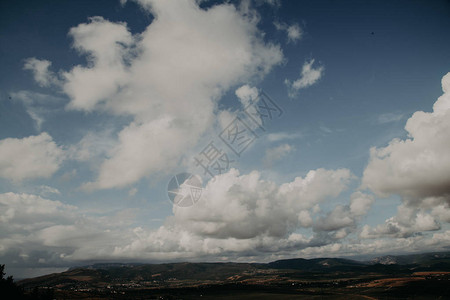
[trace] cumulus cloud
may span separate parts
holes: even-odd
[[[201,202],[193,209],[174,209],[174,218],[176,222],[198,234],[223,238],[231,237],[236,238],[251,238],[259,235],[282,236],[286,235],[289,231],[298,226],[300,212],[312,209],[328,197],[335,197],[345,189],[351,178],[351,173],[347,169],[335,170],[329,170],[319,169],[308,173],[304,178],[298,177],[293,181],[279,186],[273,183],[260,178],[260,173],[256,171],[242,176],[237,170],[231,169],[228,173],[218,176],[215,181],[210,181],[204,190]],[[318,187],[327,182],[328,188],[320,188]],[[242,231],[242,227],[247,229]]]
[[[283,250],[296,247],[301,248],[324,243],[312,237],[307,237],[294,232],[297,228],[310,227],[312,223],[311,214],[315,213],[319,204],[329,197],[335,197],[345,190],[352,177],[351,173],[346,169],[334,170],[319,169],[308,173],[304,178],[298,176],[294,181],[280,185],[261,179],[259,172],[255,171],[241,176],[237,170],[231,169],[230,171],[217,177],[206,186],[199,201],[195,206],[187,209],[174,206],[174,216],[167,219],[164,225],[156,231],[148,232],[140,228],[132,244],[116,249],[116,254],[127,253],[137,255],[144,250],[157,253],[166,258],[204,254],[215,255],[237,252],[241,254]]]
[[[32,71],[35,80],[39,85],[43,87],[47,87],[53,84],[58,84],[59,82],[56,76],[53,72],[49,70],[50,65],[51,67],[51,62],[47,60],[42,60],[32,57],[26,59],[24,65],[23,69]]]
[[[344,244],[341,240],[355,230],[356,224],[368,211],[373,201],[372,196],[359,192],[352,194],[349,204],[337,206],[324,218],[317,217],[318,206],[326,200],[337,196],[346,189],[353,176],[347,169],[333,170],[318,169],[310,172],[304,177],[297,177],[293,181],[279,185],[261,178],[261,174],[255,171],[241,176],[234,168],[207,184],[199,201],[195,206],[184,208],[174,206],[173,216],[167,217],[163,225],[156,229],[130,228],[132,218],[128,212],[101,218],[90,218],[78,211],[77,207],[65,204],[59,201],[48,200],[36,195],[8,193],[0,195],[0,224],[6,224],[0,231],[0,257],[12,261],[11,268],[41,268],[69,266],[76,262],[95,259],[171,261],[188,260],[215,260],[219,258],[237,261],[251,258],[261,261],[289,257],[336,256],[384,253],[388,249],[399,251],[406,248],[416,250],[436,250],[450,244],[450,235],[446,232],[433,234],[430,239],[420,235],[391,235],[391,240],[379,235],[380,239],[371,239],[378,233],[370,228],[363,228],[362,241],[350,239]],[[419,213],[416,218],[416,225],[422,229],[432,230],[432,223],[427,216]],[[311,235],[295,232],[300,228],[314,228],[315,234]]]
[[[349,205],[338,205],[330,212],[324,216],[317,219],[314,225],[314,230],[317,232],[323,231],[328,232],[334,231],[334,237],[340,239],[344,238],[351,232],[356,229],[357,223],[361,218],[366,215],[374,201],[374,197],[360,192],[356,192],[351,195]]]
[[[369,256],[386,254],[386,249],[390,249],[388,253],[405,253],[430,251],[448,251],[448,247],[450,244],[450,231],[434,233],[430,235],[418,235],[407,237],[396,237],[384,238],[380,237],[376,239],[368,239],[355,242],[345,243],[338,241],[324,245],[320,245],[315,247],[308,247],[297,252],[298,257],[314,258],[322,256],[331,257],[335,257],[352,256],[356,254]]]
[[[417,111],[407,121],[405,128],[408,134],[408,138],[403,140],[396,138],[389,142],[388,146],[380,148],[371,148],[369,164],[364,171],[362,181],[362,187],[374,191],[377,195],[382,197],[394,194],[400,195],[402,200],[396,215],[388,219],[384,223],[374,227],[366,225],[361,232],[362,238],[399,237],[403,238],[421,234],[428,231],[435,231],[441,229],[441,222],[450,222],[450,154],[448,150],[450,146],[450,72],[442,78],[443,95],[439,97],[434,104],[432,112]]]
[[[18,229],[24,229],[32,231],[44,228],[51,223],[65,224],[71,220],[73,221],[72,213],[76,208],[72,206],[64,204],[59,201],[54,201],[45,199],[39,196],[28,194],[5,193],[0,195],[0,202],[2,207],[0,220],[4,223],[9,223],[10,226],[2,227],[2,236],[9,232],[13,232]]]
[[[320,169],[309,173],[303,178],[299,177],[291,182],[278,185],[261,179],[258,171],[241,176],[236,169],[217,177],[206,186],[201,200],[191,209],[174,207],[174,216],[167,219],[164,225],[152,232],[139,227],[134,230],[134,239],[132,243],[115,248],[114,255],[121,256],[141,257],[164,260],[182,259],[205,260],[215,260],[218,256],[236,260],[245,260],[251,257],[261,260],[271,260],[288,257],[305,257],[385,254],[387,249],[397,252],[408,250],[419,251],[445,250],[446,245],[450,245],[450,234],[436,233],[431,236],[417,235],[406,231],[401,234],[380,234],[370,227],[364,227],[360,235],[361,239],[342,240],[357,229],[358,223],[368,212],[374,200],[374,196],[359,192],[351,194],[349,205],[338,205],[324,217],[316,217],[319,204],[329,197],[335,197],[345,188],[352,177],[348,170],[326,170]],[[421,212],[408,211],[409,217],[405,213],[403,221],[397,218],[396,222],[404,222],[413,215],[415,230],[436,230],[436,225],[428,215]],[[314,228],[315,234],[311,236],[297,233],[296,228]]]
[[[288,88],[288,93],[289,97],[293,98],[297,95],[299,90],[306,88],[313,85],[323,76],[324,68],[325,67],[321,66],[314,68],[313,65],[316,60],[312,59],[305,62],[302,68],[301,74],[300,78],[293,81],[287,79],[286,78],[284,82]]]
[[[194,0],[170,1],[143,1],[136,1],[156,18],[140,35],[132,35],[124,23],[114,23],[99,17],[90,18],[89,22],[70,29],[70,34],[74,41],[74,47],[82,54],[87,56],[88,66],[76,66],[72,70],[61,73],[64,79],[63,90],[70,98],[69,108],[86,111],[101,110],[115,114],[131,116],[134,120],[119,133],[118,144],[112,149],[111,154],[100,166],[97,180],[86,184],[85,188],[102,189],[127,186],[152,173],[168,171],[183,160],[183,154],[188,152],[211,125],[217,110],[217,101],[225,91],[238,84],[255,77],[260,78],[282,61],[283,55],[278,45],[265,43],[257,26],[257,19],[245,16],[231,4],[216,5],[203,11]]]
[[[393,139],[388,146],[380,148],[371,148],[370,153],[370,161],[364,172],[362,182],[364,187],[368,188],[382,196],[393,194],[400,194],[405,201],[419,205],[426,205],[425,199],[430,198],[440,199],[442,204],[450,202],[450,153],[447,149],[450,149],[450,72],[442,78],[442,88],[444,93],[434,104],[432,112],[417,111],[408,120],[405,127],[409,137],[403,140],[399,139]]]
[[[42,178],[47,178],[54,174],[59,168],[65,157],[65,153],[63,149],[54,142],[52,138],[48,133],[44,132],[36,136],[32,136],[20,139],[14,138],[9,138],[0,140],[0,177],[2,177],[17,182],[25,179]]]
[[[443,199],[435,198],[431,198],[433,202],[429,203],[428,203],[430,207],[432,207],[430,214],[438,220],[442,221],[440,222],[445,222],[450,223],[450,204]],[[426,199],[429,200],[431,199]]]
[[[10,268],[19,269],[18,274],[24,271],[23,268],[43,268],[68,266],[75,261],[98,258],[111,257],[115,244],[130,242],[124,240],[124,229],[129,223],[123,214],[95,219],[86,217],[79,212],[77,207],[57,201],[45,199],[39,196],[28,194],[5,193],[0,195],[0,253],[2,260],[11,261]]]
[[[372,227],[368,225],[364,226],[360,234],[362,238],[372,238],[388,237],[405,238],[428,231],[435,231],[441,229],[440,225],[433,216],[423,211],[417,210],[413,208],[402,205],[400,204],[397,215],[386,220],[385,223]]]
[[[319,169],[308,173],[304,178],[298,177],[291,182],[279,185],[262,179],[257,171],[241,176],[237,170],[233,169],[219,176],[205,187],[202,198],[195,206],[187,208],[174,207],[174,215],[167,218],[162,226],[154,231],[138,227],[130,229],[130,215],[122,213],[114,216],[98,218],[89,218],[78,211],[77,207],[65,204],[59,201],[48,200],[36,195],[8,193],[0,195],[0,224],[6,224],[0,232],[0,256],[15,261],[14,267],[23,266],[61,266],[88,259],[122,259],[127,258],[160,260],[214,257],[226,255],[234,257],[292,249],[323,245],[326,241],[313,237],[309,237],[295,232],[297,228],[313,226],[311,215],[317,212],[317,206],[329,197],[335,197],[345,190],[352,176],[348,170],[329,170]]]

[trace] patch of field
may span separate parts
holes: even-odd
[[[416,276],[425,276],[442,275],[446,275],[450,274],[450,272],[433,271],[428,271],[424,272],[415,272],[411,275]]]
[[[369,288],[378,287],[396,287],[403,286],[407,284],[412,282],[423,281],[425,280],[425,277],[408,277],[404,278],[390,278],[378,279],[365,283],[358,284],[357,287],[365,287]]]
[[[94,278],[91,276],[68,276],[67,278],[72,280],[79,281],[92,281]]]
[[[368,299],[377,299],[368,296],[355,294],[330,294],[317,292],[314,294],[301,294],[303,293],[296,294],[294,293],[290,294],[272,293],[254,292],[249,293],[236,293],[221,295],[200,295],[184,296],[183,299],[188,300],[198,299],[211,300],[215,299],[222,300],[240,299],[245,300],[268,300],[277,299],[284,300],[323,299],[353,300]]]

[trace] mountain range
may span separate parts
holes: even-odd
[[[432,295],[450,294],[450,252],[407,255],[389,255],[375,258],[369,261],[362,261],[340,258],[289,259],[279,260],[268,263],[190,263],[186,262],[180,263],[147,264],[141,263],[101,263],[72,268],[65,272],[22,280],[18,283],[27,290],[39,288],[54,289],[63,298],[114,298],[141,297],[145,299],[163,295],[178,295],[176,299],[195,299],[194,295],[200,291],[205,295],[214,294],[211,299],[215,299],[221,291],[226,294],[234,290],[238,292],[265,291],[272,296],[277,293],[297,295],[304,293],[318,293],[345,294],[350,292],[372,296],[387,292],[392,293],[396,291],[402,295],[412,293],[423,293],[429,290]]]

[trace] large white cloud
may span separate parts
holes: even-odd
[[[363,238],[397,237],[403,238],[408,237],[428,231],[435,231],[441,229],[441,226],[432,215],[423,211],[404,205],[399,205],[397,215],[387,219],[384,223],[373,227],[365,225],[359,235]]]
[[[1,235],[5,237],[5,233],[12,232],[17,233],[18,229],[21,231],[37,231],[54,224],[67,224],[67,222],[73,222],[73,217],[72,213],[76,208],[72,206],[64,204],[59,201],[48,200],[39,196],[28,194],[5,193],[0,195],[0,202],[1,208],[0,221],[4,224],[8,224],[8,226],[2,227]]]
[[[347,169],[331,170],[320,169],[309,172],[304,178],[298,176],[294,181],[280,185],[261,179],[259,172],[255,171],[241,176],[235,168],[230,171],[217,177],[208,183],[203,192],[202,197],[196,205],[188,208],[174,207],[174,216],[168,218],[163,226],[156,231],[148,232],[142,229],[137,230],[134,242],[124,247],[119,247],[115,250],[116,255],[139,255],[156,256],[164,258],[187,257],[206,254],[215,255],[237,252],[242,254],[285,250],[289,248],[303,248],[320,243],[326,243],[311,237],[307,237],[294,232],[299,228],[312,226],[312,214],[316,214],[318,205],[326,199],[337,196],[345,189],[353,176]]]
[[[335,197],[345,190],[352,176],[348,170],[315,170],[290,182],[279,185],[262,179],[257,171],[242,175],[234,169],[217,177],[206,186],[201,200],[194,206],[183,208],[174,207],[174,215],[168,218],[159,229],[132,228],[133,213],[126,212],[100,218],[88,217],[76,207],[58,201],[45,199],[36,195],[8,193],[0,195],[0,258],[11,262],[9,267],[15,269],[18,274],[23,274],[23,268],[32,268],[49,272],[45,268],[70,266],[77,262],[90,261],[97,259],[117,261],[130,260],[170,261],[189,260],[195,261],[242,260],[272,261],[278,258],[357,255],[385,253],[386,249],[401,251],[406,248],[418,251],[442,249],[450,243],[449,232],[436,233],[429,237],[407,234],[393,234],[391,239],[381,238],[386,235],[364,227],[362,239],[343,239],[358,226],[356,222],[367,213],[373,200],[371,196],[358,192],[353,194],[348,205],[335,207],[329,214],[330,218],[320,219],[318,206],[327,199]],[[425,231],[430,223],[426,216],[418,214],[416,223]],[[300,228],[314,228],[317,234],[301,234],[296,231]]]
[[[77,261],[97,259],[149,259],[153,260],[210,259],[226,256],[233,258],[244,256],[324,245],[328,241],[302,235],[294,231],[299,228],[312,226],[311,214],[317,211],[317,206],[329,197],[335,197],[345,189],[352,177],[348,169],[330,170],[319,169],[308,173],[304,178],[298,177],[291,182],[280,185],[262,179],[257,171],[242,176],[234,168],[228,172],[219,176],[205,187],[202,198],[194,207],[182,208],[174,207],[174,215],[166,219],[165,224],[155,230],[140,228],[130,229],[130,217],[124,214],[99,218],[92,218],[85,216],[75,207],[34,195],[9,193],[0,194],[0,224],[9,226],[1,226],[0,235],[0,257],[6,258],[16,261],[12,267],[29,266],[37,267],[69,265]]]
[[[374,227],[366,225],[360,235],[364,238],[378,238],[383,236],[394,237],[407,237],[429,231],[441,230],[441,222],[450,222],[450,88],[450,72],[442,78],[442,89],[444,93],[434,104],[433,111],[428,113],[421,111],[415,112],[408,120],[405,127],[409,137],[405,140],[393,139],[388,146],[380,148],[372,148],[370,152],[370,161],[364,172],[362,180],[362,186],[370,189],[380,196],[395,194],[402,196],[402,203],[399,207],[396,215],[387,219],[384,223]]]
[[[188,149],[195,145],[199,138],[212,124],[218,99],[228,89],[251,78],[265,75],[275,65],[282,61],[283,56],[279,46],[264,42],[262,33],[257,28],[257,19],[247,17],[230,4],[215,5],[207,10],[202,10],[194,0],[175,1],[137,1],[155,17],[151,24],[140,34],[132,35],[124,23],[112,23],[100,17],[92,17],[89,23],[79,25],[71,29],[70,34],[73,38],[75,48],[88,57],[88,66],[77,66],[63,74],[64,80],[63,89],[70,98],[69,108],[89,111],[102,109],[115,114],[132,116],[135,120],[119,133],[119,143],[111,152],[111,156],[100,166],[98,179],[85,186],[92,188],[109,188],[126,186],[152,173],[164,171],[177,164]]]
[[[48,178],[58,170],[65,156],[64,150],[54,142],[51,136],[44,132],[36,136],[32,136],[20,139],[14,138],[9,138],[0,140],[0,177],[2,177],[17,182],[25,179],[42,178]]]
[[[404,140],[396,139],[392,140],[387,147],[379,148],[372,148],[370,154],[370,160],[362,178],[363,186],[370,189],[380,195],[398,194],[403,196],[405,201],[414,202],[421,201],[428,197],[440,197],[442,202],[450,202],[450,80],[450,72],[442,78],[442,87],[444,94],[434,103],[433,112],[417,111],[407,122],[405,128],[410,138]]]
[[[134,239],[132,243],[116,247],[113,255],[117,257],[125,257],[162,260],[215,260],[219,258],[236,261],[254,259],[258,261],[266,261],[289,257],[347,256],[385,254],[388,248],[392,253],[405,252],[405,248],[414,251],[427,251],[444,250],[450,243],[450,236],[448,232],[429,235],[415,235],[414,232],[436,230],[439,226],[429,215],[406,208],[400,214],[404,218],[396,218],[394,222],[403,224],[399,232],[391,234],[383,233],[384,228],[372,229],[366,226],[361,230],[360,237],[346,238],[351,232],[357,232],[358,223],[368,212],[374,200],[373,196],[360,192],[356,192],[352,194],[348,205],[338,205],[324,217],[319,217],[320,210],[316,208],[327,198],[336,196],[346,188],[348,182],[352,177],[348,170],[322,170],[310,171],[304,178],[298,177],[294,181],[280,185],[261,179],[258,172],[242,175],[233,169],[227,173],[217,177],[206,186],[201,200],[194,206],[187,208],[174,208],[174,216],[168,218],[163,226],[156,230],[134,229]],[[314,235],[296,233],[298,228],[314,228]],[[409,231],[406,224],[408,219],[414,220],[414,228]]]
[[[43,268],[63,266],[67,266],[76,261],[91,259],[110,257],[116,244],[127,244],[125,228],[130,225],[125,214],[121,214],[110,217],[94,218],[86,217],[74,206],[63,203],[59,201],[45,199],[39,196],[28,194],[5,193],[0,195],[0,258],[10,262],[9,267],[14,269],[29,268]]]

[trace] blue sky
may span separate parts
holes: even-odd
[[[444,250],[450,246],[450,118],[450,6],[449,1],[192,1],[38,1],[5,1],[0,4],[0,261],[5,262],[9,273],[19,277],[38,275],[93,261],[268,261],[281,258],[325,256],[369,257],[384,254]],[[172,205],[167,194],[167,185],[173,175],[187,171],[203,178],[203,192],[197,203],[189,208]],[[259,136],[238,156],[219,138],[239,116]],[[211,141],[231,163],[212,179],[194,161]],[[243,112],[262,104],[262,90],[283,111],[264,123],[264,131]]]

